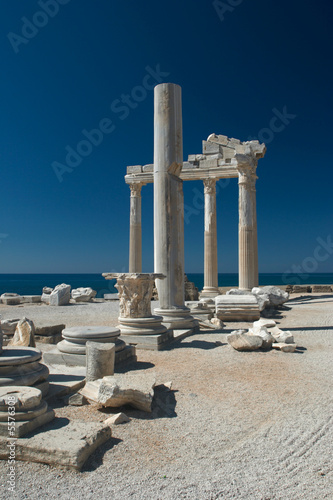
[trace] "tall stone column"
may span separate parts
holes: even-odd
[[[217,232],[216,209],[216,179],[206,179],[203,181],[204,185],[205,207],[205,220],[204,243],[204,288],[199,298],[211,298],[219,295],[218,284],[218,272],[217,249]]]
[[[194,320],[190,315],[190,310],[184,306],[184,214],[182,181],[179,177],[182,167],[183,158],[182,129],[181,88],[177,85],[169,83],[156,86],[154,90],[154,251],[155,273],[160,273],[166,276],[165,280],[156,279],[160,303],[160,308],[155,310],[156,314],[163,316],[164,323],[168,328],[175,329],[191,328],[194,324]]]
[[[254,169],[250,167],[239,167],[239,289],[250,290],[257,284],[256,274],[258,268],[257,264],[256,222],[255,184],[256,178]]]
[[[253,250],[254,270],[254,274],[253,279],[254,287],[258,287],[259,285],[258,259],[258,245],[257,226],[257,222],[256,199],[256,182],[257,178],[255,175],[252,184],[252,188],[253,208],[254,206],[253,215],[254,220],[253,241]]]
[[[132,183],[129,185],[131,190],[130,207],[130,235],[129,258],[129,273],[141,273],[142,269],[142,238],[141,215],[141,190],[143,183],[138,182],[136,183]]]

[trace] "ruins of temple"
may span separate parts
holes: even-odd
[[[181,215],[183,210],[182,181],[203,180],[205,206],[204,249],[204,287],[200,298],[212,298],[218,295],[218,260],[216,210],[216,182],[221,179],[238,178],[239,192],[239,289],[249,290],[258,285],[258,253],[256,203],[256,172],[258,160],[265,156],[266,146],[254,140],[245,142],[222,135],[211,134],[203,144],[202,154],[190,154],[187,161],[182,162],[182,145],[180,143],[178,159],[170,157],[167,163],[168,175],[173,179],[174,189],[179,191],[178,198],[173,200]],[[159,94],[161,100],[168,98],[173,111],[168,110],[168,115],[173,115],[171,121],[178,124],[177,139],[181,143],[181,88],[172,84],[161,84],[155,88],[155,156],[154,164],[128,166],[124,181],[130,186],[130,232],[129,271],[140,273],[142,269],[142,251],[141,190],[144,185],[154,182],[154,203],[155,207],[154,224],[155,265],[161,238],[162,227],[156,219],[156,211],[161,173],[161,168],[156,163],[159,159],[156,149],[159,145],[156,138],[156,120],[159,114]],[[183,235],[180,242],[180,253],[184,253],[183,228],[180,224],[173,238]],[[160,145],[160,151],[165,152],[168,143]],[[155,267],[155,272],[164,272],[166,271]],[[174,87],[179,89],[177,98]],[[173,169],[172,164],[179,166]]]

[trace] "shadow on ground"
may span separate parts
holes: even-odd
[[[156,365],[150,362],[137,361],[131,363],[122,365],[118,367],[116,365],[115,368],[115,373],[126,373],[130,371],[134,371],[145,370],[152,368]]]
[[[104,454],[123,441],[117,438],[112,437],[105,443],[96,449],[94,453],[88,458],[81,470],[81,472],[91,472],[95,470],[103,464]]]

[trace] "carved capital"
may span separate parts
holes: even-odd
[[[203,180],[204,188],[204,193],[207,194],[212,195],[216,194],[216,179],[212,178],[208,178]]]
[[[144,184],[141,182],[130,183],[129,185],[131,192],[131,197],[141,197],[141,189]]]
[[[255,190],[255,185],[257,177],[256,174],[256,170],[253,166],[249,165],[238,166],[239,180],[239,185],[246,185],[249,189],[254,190]]]

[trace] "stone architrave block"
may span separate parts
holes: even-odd
[[[195,159],[193,162],[187,161],[188,162],[183,162],[183,166],[182,170],[198,168],[198,166],[197,162],[194,163]]]
[[[258,303],[256,299],[253,295],[220,295],[215,298],[216,310],[216,316],[223,321],[245,321],[252,322],[260,318],[260,313]]]
[[[142,166],[140,165],[136,165],[134,166],[128,166],[127,169],[127,174],[132,174],[141,173],[142,171]]]
[[[148,165],[144,165],[142,168],[142,171],[145,172],[153,172],[154,168],[154,165],[152,164],[146,164]]]
[[[71,286],[66,284],[61,284],[56,286],[50,295],[50,300],[49,305],[52,306],[60,306],[69,304],[69,303],[71,296],[70,291],[71,293]]]
[[[212,159],[214,160],[206,159],[208,160],[204,160],[200,161],[199,168],[206,168],[204,169],[217,168],[218,166],[218,159]]]
[[[209,155],[213,154],[217,154],[221,152],[220,150],[220,146],[218,143],[214,143],[209,141],[202,141],[202,148],[203,154],[207,154]]]
[[[207,141],[212,142],[225,146],[228,144],[229,139],[227,136],[221,135],[212,134],[208,137]]]

